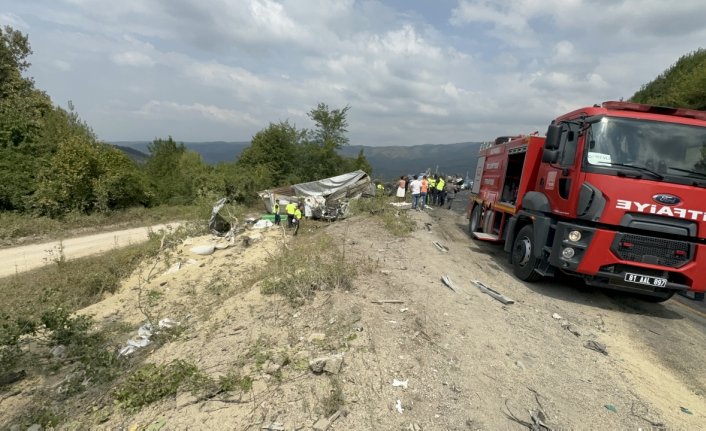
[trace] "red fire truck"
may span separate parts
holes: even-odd
[[[689,292],[700,299],[706,289],[706,111],[658,107],[626,102],[606,102],[601,105],[582,108],[558,117],[549,125],[546,137],[534,135],[499,138],[481,147],[467,211],[470,232],[478,240],[504,243],[516,277],[532,282],[543,276],[553,276],[559,271],[582,277],[588,284],[637,293],[647,300],[658,302],[668,299],[676,292]]]

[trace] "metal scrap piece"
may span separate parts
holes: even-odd
[[[439,251],[443,252],[447,252],[449,251],[448,247],[445,246],[436,241],[433,241],[433,243]]]
[[[457,287],[455,285],[448,276],[449,275],[444,275],[441,277],[441,281],[448,287],[453,291],[457,293],[458,291]]]
[[[485,293],[504,304],[513,304],[515,301],[509,298],[489,287],[485,285],[479,281],[475,280],[471,282],[476,285],[481,291],[481,292]]]

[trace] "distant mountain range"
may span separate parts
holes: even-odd
[[[402,175],[422,173],[428,169],[432,172],[465,176],[474,172],[480,143],[476,142],[465,142],[450,144],[433,144],[410,146],[392,146],[380,147],[353,145],[344,147],[341,151],[342,156],[356,157],[362,149],[366,157],[373,168],[373,177],[379,179],[392,180]],[[243,150],[251,144],[247,142],[183,142],[187,148],[200,154],[205,162],[211,164],[222,162],[234,162]],[[148,149],[149,141],[121,141],[110,143],[122,150],[135,161],[142,164],[148,157]]]

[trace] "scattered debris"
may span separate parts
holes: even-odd
[[[515,301],[507,297],[485,285],[481,282],[476,280],[471,282],[476,285],[481,291],[481,292],[485,293],[504,304],[513,304]]]
[[[532,431],[552,431],[553,429],[547,423],[547,418],[548,416],[545,412],[542,405],[539,400],[539,396],[538,392],[530,388],[528,388],[534,395],[538,408],[536,409],[529,410],[530,418],[532,422],[525,421],[518,418],[510,409],[508,405],[508,399],[505,400],[505,406],[508,412],[503,412],[507,418],[526,427]]]
[[[565,329],[577,337],[578,337],[582,334],[576,330],[572,324],[571,324],[566,320],[565,320],[561,322],[561,327]]]
[[[447,275],[443,275],[441,278],[441,281],[448,287],[453,291],[456,293],[459,291],[452,281]]]
[[[429,231],[433,230],[431,228],[432,224],[428,222],[427,222],[423,224],[425,225],[425,226],[428,231]]]
[[[151,343],[150,339],[155,332],[150,323],[146,323],[137,330],[138,335],[128,340],[126,346],[119,350],[118,356],[127,356],[129,355],[138,349],[145,347]],[[168,329],[179,325],[179,323],[168,318],[164,318],[159,321],[158,325],[159,329]]]
[[[339,410],[334,413],[328,418],[321,418],[313,424],[313,430],[318,431],[326,431],[330,427],[332,423],[342,415],[347,415],[347,411]]]
[[[447,252],[449,251],[448,247],[445,246],[439,243],[440,242],[433,241],[433,243],[439,251],[443,252]]]
[[[408,387],[408,380],[401,380],[393,379],[392,387],[402,387],[403,389],[407,389]]]
[[[277,422],[273,422],[269,424],[267,424],[262,426],[261,430],[276,431],[284,431],[285,429],[284,424]]]
[[[66,347],[63,345],[58,345],[54,347],[53,347],[50,352],[53,358],[56,359],[64,359],[66,356]]]
[[[396,410],[400,413],[403,413],[404,410],[401,403],[401,400],[397,400],[395,406]]]
[[[684,413],[691,415],[693,415],[693,414],[688,408],[681,406],[680,405],[680,410]]]
[[[605,404],[604,407],[608,410],[614,413],[617,413],[617,408],[612,404]]]
[[[358,322],[357,322],[352,325],[352,329],[357,332],[361,332],[363,331],[363,327],[362,323]]]
[[[265,229],[274,226],[274,225],[275,224],[268,220],[262,219],[254,223],[252,227],[254,229]]]
[[[374,300],[370,302],[372,303],[379,304],[401,304],[405,302],[402,300]]]
[[[404,307],[406,308],[401,308],[399,311],[402,313],[406,312],[410,309],[408,308]]]
[[[589,349],[594,350],[605,355],[608,355],[607,349],[605,345],[601,343],[597,342],[593,340],[588,340],[583,346]]]
[[[553,313],[552,318],[557,320],[561,320],[562,318],[562,316],[557,313]]]

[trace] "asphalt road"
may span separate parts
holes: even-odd
[[[148,239],[149,232],[156,232],[171,227],[177,227],[178,223],[168,225],[162,224],[149,227],[135,228],[77,237],[63,240],[4,249],[0,249],[0,278],[27,271],[55,262],[62,254],[66,260],[83,257],[142,242]]]

